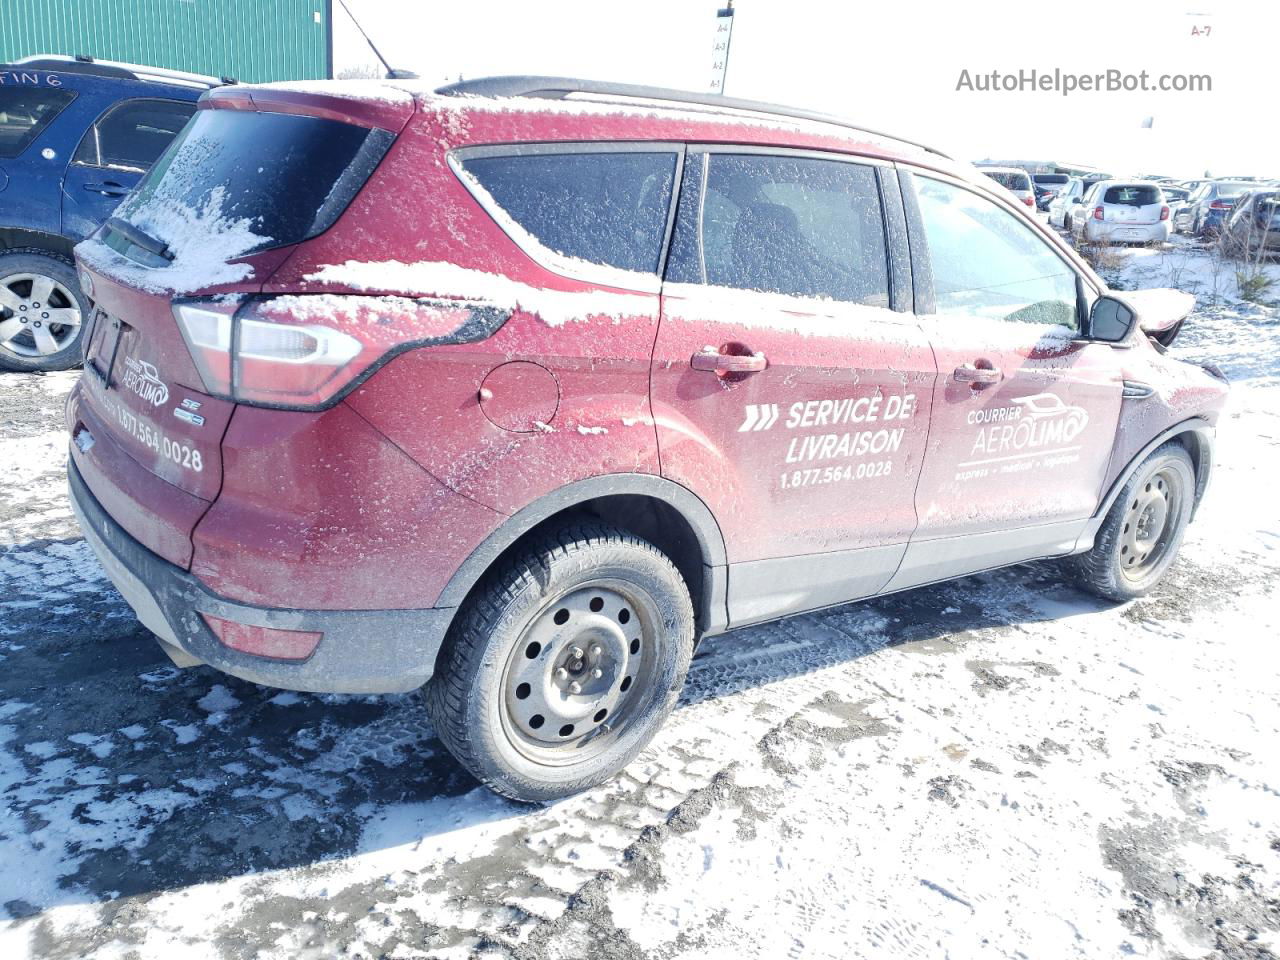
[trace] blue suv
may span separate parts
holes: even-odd
[[[224,82],[214,78],[80,57],[36,56],[0,66],[0,368],[19,370],[59,370],[79,365],[88,303],[79,287],[71,249],[102,223],[186,124],[203,92]]]

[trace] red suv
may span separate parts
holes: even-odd
[[[84,377],[68,401],[71,493],[85,533],[120,591],[178,664],[202,663],[262,684],[311,691],[388,692],[421,688],[439,736],[468,769],[500,793],[531,801],[564,796],[614,775],[649,741],[674,705],[697,640],[729,629],[1037,558],[1068,557],[1085,585],[1119,600],[1147,592],[1166,571],[1208,482],[1212,433],[1227,388],[1220,375],[1164,355],[1191,303],[1180,294],[1114,295],[1059,238],[1030,222],[1003,187],[937,151],[797,110],[656,89],[515,76],[425,91],[400,82],[217,88],[204,96],[193,119],[115,216],[77,250],[84,289],[95,305]]]

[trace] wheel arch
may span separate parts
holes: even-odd
[[[1089,543],[1124,487],[1145,459],[1164,443],[1174,440],[1184,447],[1191,458],[1195,472],[1196,482],[1192,516],[1193,520],[1207,487],[1212,469],[1213,426],[1203,417],[1194,417],[1183,421],[1161,432],[1134,455],[1112,483],[1092,518],[1087,534]],[[1089,545],[1082,540],[1076,548]]]
[[[607,522],[647,540],[667,554],[685,579],[693,601],[698,637],[723,631],[726,627],[727,557],[722,532],[708,506],[687,488],[661,477],[644,474],[623,474],[592,477],[561,487],[512,515],[471,553],[445,586],[434,606],[458,609],[493,566],[524,543],[551,526],[579,516]]]
[[[11,227],[0,227],[0,255],[12,252],[47,252],[69,260],[74,260],[73,250],[75,245],[73,241],[61,235],[23,228]]]

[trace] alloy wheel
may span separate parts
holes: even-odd
[[[15,273],[0,279],[0,347],[19,357],[34,358],[52,355],[64,350],[75,340],[82,322],[81,313],[71,292],[60,282],[49,276],[33,273]]]

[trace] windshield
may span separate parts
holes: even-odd
[[[394,137],[390,133],[317,117],[224,109],[201,109],[115,214],[117,219],[148,235],[172,253],[185,246],[224,240],[222,258],[229,259],[272,247],[297,243],[319,234],[332,225],[374,169]],[[159,258],[129,239],[130,231],[108,230],[105,242],[114,249],[150,266],[162,266],[170,257]]]

